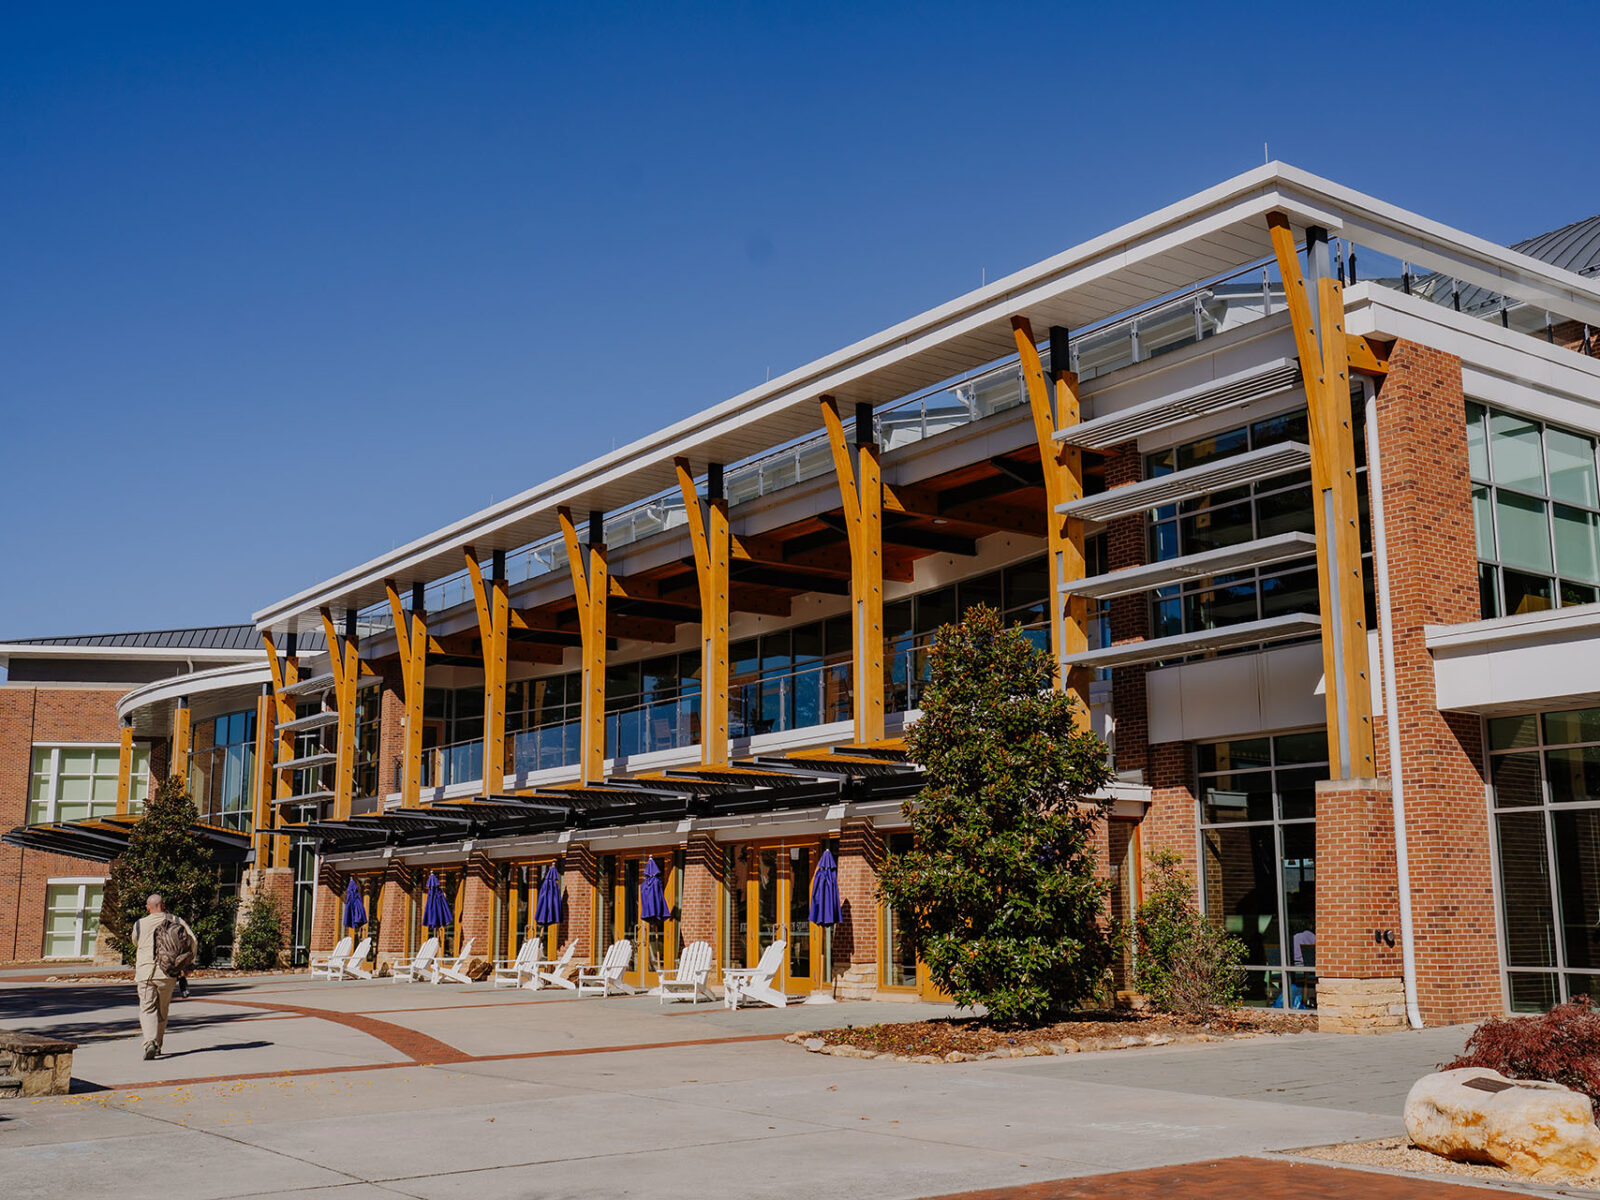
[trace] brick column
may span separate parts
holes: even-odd
[[[1317,1003],[1319,1030],[1329,1032],[1386,1032],[1406,1025],[1401,959],[1391,791],[1388,780],[1357,779],[1319,782],[1316,792],[1316,931]]]
[[[407,940],[408,936],[409,893],[414,884],[412,872],[404,864],[392,862],[385,867],[383,884],[380,895],[381,911],[378,915],[379,929],[376,953],[383,956],[402,957],[408,952]]]
[[[484,959],[493,959],[493,943],[494,911],[496,900],[493,862],[482,851],[475,851],[470,855],[465,871],[459,927],[460,944],[464,945],[469,938],[473,941],[473,954]]]
[[[284,946],[280,965],[287,963],[292,941],[293,869],[286,867],[256,867],[245,871],[241,876],[239,896],[240,903],[236,918],[236,931],[243,929],[248,920],[251,906],[258,898],[266,897],[276,901],[284,938]]]
[[[319,862],[311,936],[310,952],[314,955],[327,954],[342,936],[343,900],[345,877],[328,864]]]
[[[684,875],[680,886],[679,909],[679,926],[682,942],[686,945],[696,941],[706,941],[712,945],[714,961],[720,967],[720,950],[717,937],[717,912],[723,864],[722,848],[710,835],[696,834],[691,836],[686,846]]]
[[[1425,626],[1479,620],[1474,531],[1464,420],[1464,399],[1460,359],[1401,339],[1392,350],[1389,373],[1378,393],[1376,408],[1387,537],[1399,711],[1385,720],[1399,720],[1420,1008],[1429,1023],[1459,1022],[1498,1013],[1502,1009],[1489,830],[1479,718],[1472,714],[1440,713],[1436,707],[1433,664],[1425,645]],[[1377,722],[1380,769],[1387,770],[1387,726]]]
[[[401,790],[399,766],[404,753],[404,727],[405,703],[403,691],[402,668],[398,657],[390,657],[376,664],[382,674],[379,727],[377,775],[377,795],[381,797]]]
[[[576,942],[573,961],[580,963],[593,962],[593,956],[604,951],[596,948],[594,932],[594,903],[598,873],[598,861],[588,846],[579,844],[569,846],[562,862],[562,881],[566,904],[566,931],[568,936]]]
[[[832,955],[837,998],[842,999],[873,999],[877,991],[879,949],[878,945],[879,913],[877,894],[878,877],[877,868],[883,853],[882,839],[869,821],[849,821],[839,832],[838,879],[841,903],[841,921],[834,927]]]

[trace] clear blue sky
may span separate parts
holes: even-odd
[[[1263,142],[1279,157],[1495,240],[1512,241],[1600,211],[1600,168],[1592,151],[1594,25],[1585,6],[1403,5],[1315,28],[1291,5],[797,6],[411,5],[10,6],[0,24],[0,512],[0,638],[239,621],[258,607],[785,369],[1260,162]]]

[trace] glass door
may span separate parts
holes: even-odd
[[[669,971],[676,965],[678,947],[678,893],[680,868],[674,853],[667,851],[638,857],[607,856],[602,862],[602,880],[606,883],[602,925],[606,932],[607,945],[624,938],[632,943],[633,953],[623,977],[625,982],[635,987],[650,988],[658,985],[662,973]],[[643,919],[641,892],[646,866],[652,857],[661,874],[663,893],[669,915],[665,920],[647,921]]]
[[[787,944],[778,985],[791,992],[808,991],[827,985],[828,932],[809,921],[811,877],[820,851],[815,841],[793,845],[734,845],[726,850],[724,882],[724,964],[733,967],[754,967],[771,943],[782,938]]]

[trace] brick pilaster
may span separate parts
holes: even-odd
[[[696,941],[706,941],[713,946],[714,961],[721,958],[717,936],[717,911],[723,867],[722,847],[708,835],[694,834],[688,841],[685,853],[685,865],[679,904],[679,929],[682,942],[686,945]]]
[[[311,935],[310,952],[314,955],[328,953],[343,935],[343,897],[346,881],[345,876],[325,862],[319,863]]]
[[[404,864],[391,863],[386,866],[381,891],[377,953],[392,956],[404,956],[413,948],[408,945],[409,896],[415,885],[413,874]]]
[[[1426,625],[1470,622],[1479,618],[1474,531],[1464,419],[1464,398],[1460,359],[1401,339],[1392,350],[1389,373],[1378,393],[1376,408],[1386,522],[1399,712],[1386,718],[1399,720],[1420,1004],[1429,1023],[1464,1021],[1496,1013],[1502,1009],[1488,820],[1479,717],[1437,711],[1432,660],[1424,642]],[[1387,769],[1386,727],[1379,721],[1375,727],[1383,769]]]
[[[493,862],[479,850],[470,855],[465,872],[458,936],[463,946],[469,938],[473,943],[473,953],[486,958],[493,957],[493,945],[494,911],[496,898]]]
[[[562,863],[562,881],[566,904],[566,935],[576,942],[573,961],[582,963],[594,961],[596,955],[603,952],[603,948],[596,950],[594,927],[594,905],[598,876],[598,861],[587,845],[571,845],[567,850]]]
[[[870,822],[848,821],[841,828],[839,841],[838,876],[841,904],[841,919],[833,931],[833,966],[841,998],[868,998],[876,990],[879,952],[878,864],[882,861],[883,840]]]

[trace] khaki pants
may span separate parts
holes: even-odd
[[[137,986],[141,1032],[144,1043],[154,1043],[159,1053],[161,1048],[167,1023],[170,1002],[177,981],[169,978],[139,982]]]

